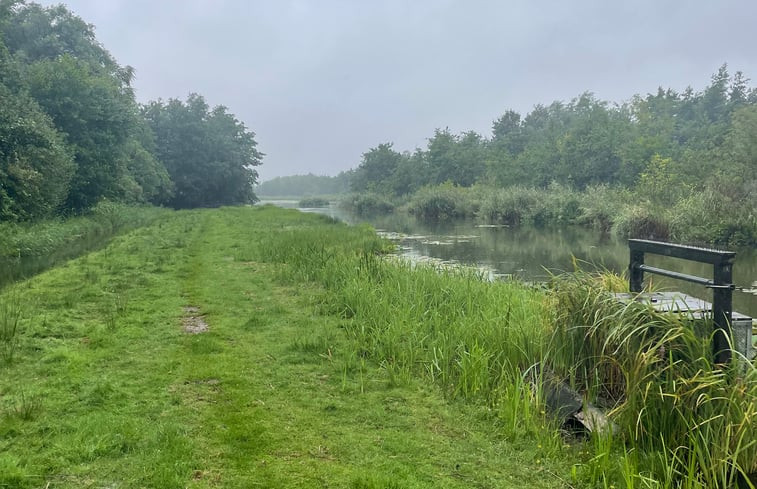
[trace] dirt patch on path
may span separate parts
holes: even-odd
[[[184,309],[185,316],[182,320],[182,326],[185,333],[190,334],[198,334],[206,332],[209,330],[209,325],[205,320],[204,316],[199,314],[200,310],[197,306],[185,306]]]

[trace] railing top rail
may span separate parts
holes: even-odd
[[[639,239],[628,239],[630,251],[635,251],[673,257],[710,264],[721,264],[733,261],[736,253],[731,251],[726,251],[707,248],[683,245],[671,243]]]

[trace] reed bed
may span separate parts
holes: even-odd
[[[554,277],[547,290],[516,282],[488,282],[474,270],[452,270],[385,260],[382,255],[387,245],[368,230],[335,223],[326,230],[316,218],[311,226],[305,225],[264,236],[239,258],[283,264],[280,278],[289,283],[312,283],[322,288],[315,305],[321,313],[342,316],[349,346],[340,351],[328,351],[330,360],[342,362],[344,369],[355,369],[369,359],[385,368],[389,382],[399,384],[419,375],[438,385],[448,398],[488,405],[505,438],[536,443],[548,457],[564,450],[573,442],[545,412],[540,371],[550,369],[584,395],[584,399],[605,408],[616,429],[589,437],[582,457],[578,457],[573,483],[599,487],[720,488],[752,485],[748,476],[757,471],[757,371],[747,361],[724,367],[712,364],[708,324],[697,324],[687,318],[660,314],[638,303],[620,304],[609,292],[625,287],[622,276],[578,272]]]

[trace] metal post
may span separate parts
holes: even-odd
[[[640,266],[644,264],[644,251],[636,250],[631,244],[630,249],[629,272],[629,287],[631,292],[638,293],[643,291],[643,277],[644,273]]]
[[[712,309],[714,329],[713,350],[715,357],[715,362],[719,364],[726,364],[730,362],[731,358],[731,346],[732,332],[731,328],[732,316],[732,273],[733,257],[724,257],[722,261],[713,265],[713,302]]]

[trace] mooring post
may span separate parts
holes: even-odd
[[[640,293],[643,289],[643,270],[641,267],[644,263],[644,251],[636,249],[633,243],[629,242],[630,255],[629,266],[629,283],[630,291],[634,293]]]
[[[713,303],[712,307],[713,323],[715,328],[713,342],[713,350],[716,363],[725,364],[730,363],[732,346],[731,341],[733,337],[731,325],[732,319],[732,295],[733,285],[732,280],[733,256],[723,256],[720,261],[713,264]]]

